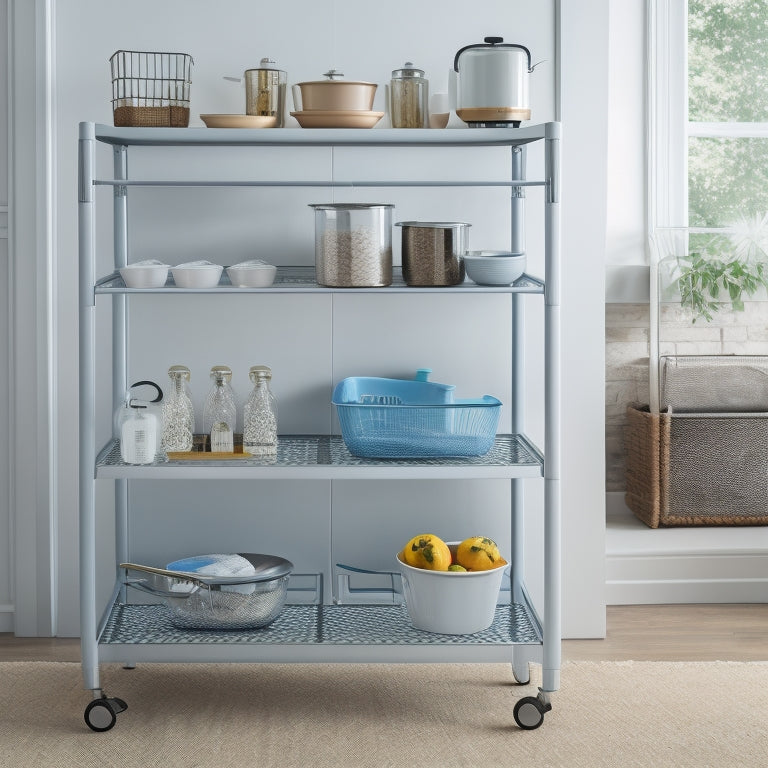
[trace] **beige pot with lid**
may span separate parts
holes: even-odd
[[[325,80],[301,82],[292,86],[295,112],[310,111],[371,111],[378,84],[361,81],[345,81],[340,79],[344,74],[332,69],[324,74]]]

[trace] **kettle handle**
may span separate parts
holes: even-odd
[[[473,44],[462,47],[456,54],[454,60],[454,71],[459,72],[458,61],[461,54],[468,49],[491,47],[503,43],[503,38],[499,37],[486,37],[483,44]],[[528,65],[527,70],[529,73],[533,71],[531,64],[531,55],[528,48],[520,44],[512,44],[506,43],[504,47],[516,48],[520,49],[526,53]]]
[[[152,381],[147,380],[143,380],[134,383],[130,385],[129,390],[131,390],[136,387],[143,386],[149,386],[154,388],[156,392],[156,395],[154,399],[147,402],[154,403],[161,402],[163,398],[163,394],[162,390],[159,385]]]

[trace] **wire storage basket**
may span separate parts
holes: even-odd
[[[190,96],[192,57],[186,53],[149,52],[118,50],[110,57],[114,126],[119,127],[135,126],[154,127],[188,127],[190,110]]]

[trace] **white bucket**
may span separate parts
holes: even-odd
[[[421,630],[444,634],[471,634],[487,629],[493,622],[501,584],[506,563],[492,570],[467,572],[435,571],[413,567],[402,562],[398,555],[397,561],[402,575],[403,587],[408,613],[414,627]],[[457,543],[449,543],[449,547],[455,549]]]

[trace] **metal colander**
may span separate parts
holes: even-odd
[[[286,602],[288,582],[293,565],[286,559],[269,555],[243,554],[254,566],[252,575],[228,576],[210,576],[123,562],[120,567],[125,570],[125,584],[151,595],[162,598],[168,610],[171,623],[178,628],[216,630],[251,629],[266,626],[278,616]]]

